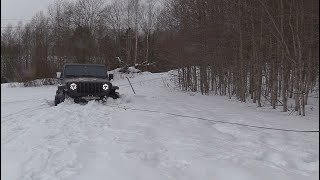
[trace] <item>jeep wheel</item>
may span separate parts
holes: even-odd
[[[55,106],[56,106],[62,102],[64,101],[59,98],[60,97],[55,96]]]
[[[107,102],[107,98],[109,97],[105,96],[103,97],[101,97],[99,101],[103,102],[101,103],[106,103]]]
[[[120,98],[120,94],[118,92],[114,92],[110,94],[110,97],[114,98],[112,99],[116,99]]]

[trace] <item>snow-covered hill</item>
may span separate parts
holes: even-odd
[[[134,95],[124,75],[116,75],[113,84],[119,85],[122,98],[117,100],[110,99],[106,105],[95,102],[90,102],[86,105],[79,105],[68,101],[52,107],[56,86],[30,87],[10,87],[6,84],[1,85],[1,179],[16,180],[107,180],[210,180],[214,179],[223,180],[303,180],[307,179],[314,180],[319,179],[319,133],[288,132],[253,128],[215,122],[204,119],[269,127],[302,130],[319,130],[319,107],[315,106],[306,110],[310,113],[305,117],[297,116],[279,112],[270,112],[268,108],[256,108],[252,105],[229,100],[225,97],[213,96],[202,96],[198,94],[185,93],[174,89],[168,73],[153,74],[149,73],[141,73],[128,75],[137,94]],[[203,118],[197,119],[172,115],[174,114]]]

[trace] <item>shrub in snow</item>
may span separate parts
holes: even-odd
[[[46,85],[55,85],[59,84],[59,83],[58,79],[52,78],[46,78],[44,79],[37,79],[32,81],[24,82],[23,85],[25,87],[36,87]]]
[[[1,76],[1,84],[6,83],[10,82],[9,81],[8,78],[7,78],[3,76]]]
[[[138,69],[137,69],[134,67],[129,67],[128,70],[129,72],[134,73],[139,73],[142,71]]]
[[[136,67],[130,66],[132,67],[125,67],[116,69],[117,71],[117,72],[130,74],[131,73],[140,73],[141,71],[141,70],[134,68]]]
[[[114,79],[123,79],[127,77],[131,78],[135,76],[137,74],[142,74],[142,71],[132,66],[129,67],[125,66],[127,67],[117,68],[108,72],[110,75],[110,73],[114,75]]]
[[[19,83],[15,82],[16,83],[13,82],[11,83],[6,83],[7,87],[12,87],[10,88],[19,87],[23,87],[24,86],[23,83]]]

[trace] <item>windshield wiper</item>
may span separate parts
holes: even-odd
[[[77,75],[65,75],[65,77],[80,77]]]
[[[88,77],[101,78],[105,78],[105,76],[89,75],[66,75],[64,76],[68,78],[69,77]]]
[[[100,78],[104,78],[104,76],[90,75],[81,75],[81,77],[89,77]]]

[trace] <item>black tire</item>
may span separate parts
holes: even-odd
[[[107,103],[107,99],[108,97],[106,95],[105,97],[101,97],[100,101],[103,103],[101,104],[103,104]]]
[[[81,102],[80,99],[81,98],[74,98],[74,103],[78,103],[77,104]]]
[[[56,106],[62,102],[64,102],[65,98],[65,94],[64,93],[60,94],[59,95],[59,91],[57,91],[55,97],[55,106]]]
[[[56,106],[62,102],[60,98],[56,96],[55,97],[55,106]]]
[[[114,98],[112,99],[116,99],[120,98],[120,94],[117,92],[112,92],[110,95],[110,97]]]

